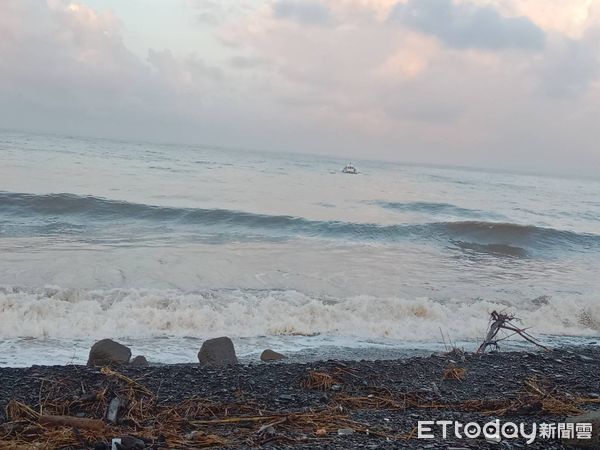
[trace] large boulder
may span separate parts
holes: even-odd
[[[202,345],[198,355],[198,359],[201,366],[210,366],[215,367],[236,364],[238,363],[233,343],[230,338],[226,337],[217,338],[206,340]]]
[[[89,366],[100,366],[121,365],[129,363],[131,356],[131,351],[128,347],[110,339],[104,339],[95,343],[91,348],[87,364]]]
[[[260,357],[261,360],[265,362],[276,361],[286,359],[288,358],[285,355],[281,354],[270,349],[265,349],[262,353]]]
[[[600,411],[594,411],[576,416],[568,417],[564,422],[574,424],[574,434],[573,438],[563,438],[562,441],[564,444],[578,448],[585,448],[600,449]]]

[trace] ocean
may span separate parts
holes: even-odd
[[[595,341],[600,333],[600,180],[469,168],[428,166],[377,161],[352,161],[360,173],[351,176],[340,171],[348,161],[331,157],[225,149],[209,146],[160,144],[1,131],[0,136],[0,366],[85,363],[91,343],[109,336],[130,346],[134,354],[145,354],[151,362],[168,363],[194,362],[203,339],[225,335],[232,337],[242,361],[252,361],[267,347],[300,359],[384,357],[435,351],[454,345],[472,351],[486,333],[492,310],[513,313],[532,334],[548,345],[579,345]],[[514,339],[500,343],[504,349],[530,347]]]

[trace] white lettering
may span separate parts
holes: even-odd
[[[432,428],[425,425],[433,425],[435,421],[418,421],[417,434],[418,439],[431,439],[435,438],[433,433],[425,434],[427,432],[431,432]]]

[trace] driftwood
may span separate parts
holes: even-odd
[[[105,429],[105,425],[103,421],[98,419],[82,418],[69,416],[39,415],[38,421],[41,425],[53,427],[61,427],[63,426],[97,431],[101,431]]]
[[[532,336],[526,332],[526,329],[521,329],[515,326],[512,321],[517,320],[514,316],[493,311],[491,314],[491,321],[489,329],[485,339],[479,347],[477,351],[478,354],[483,353],[488,347],[492,347],[496,349],[499,347],[498,342],[506,338],[499,339],[497,336],[501,329],[507,330],[519,335],[524,339],[533,344],[546,350],[548,350],[548,348],[540,343]]]

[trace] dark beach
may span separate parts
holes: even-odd
[[[0,448],[110,448],[111,438],[135,437],[137,445],[123,448],[290,448],[412,448],[555,449],[570,448],[557,439],[538,439],[528,447],[523,439],[506,439],[499,443],[478,439],[439,438],[424,441],[416,438],[418,420],[456,420],[483,424],[496,418],[517,423],[563,422],[567,417],[600,409],[600,347],[588,346],[548,351],[495,353],[479,355],[455,352],[400,360],[360,361],[328,361],[308,363],[261,363],[214,368],[201,368],[196,365],[174,365],[105,369],[82,366],[40,366],[0,369]],[[101,419],[101,431],[84,427],[41,425],[41,416],[60,415],[83,419]],[[109,404],[116,396],[122,403],[115,424],[109,424],[106,415]]]

